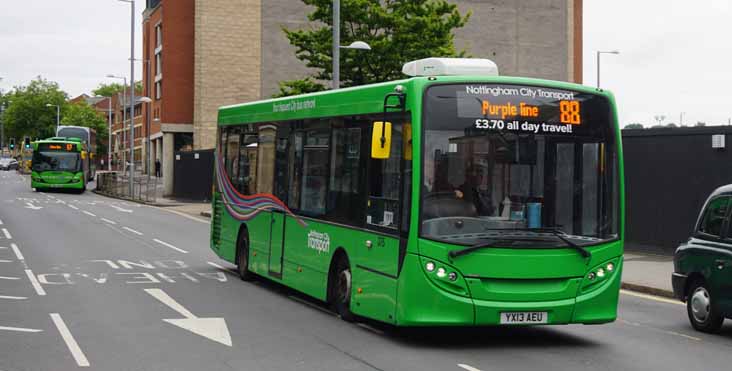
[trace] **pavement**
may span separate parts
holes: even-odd
[[[684,304],[673,300],[621,289],[617,322],[598,326],[571,325],[563,326],[417,329],[400,331],[375,323],[352,324],[339,320],[323,304],[264,279],[244,283],[236,277],[232,265],[220,260],[209,247],[209,220],[172,207],[155,207],[108,198],[89,192],[82,194],[32,192],[26,177],[0,171],[0,370],[200,370],[472,370],[651,370],[728,369],[732,359],[732,321],[717,336],[695,332],[688,323]],[[656,263],[628,256],[627,273],[646,268]]]

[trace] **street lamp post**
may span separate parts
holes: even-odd
[[[134,185],[134,136],[134,106],[136,102],[135,97],[135,89],[134,84],[135,80],[134,67],[135,59],[134,55],[135,47],[134,37],[135,33],[135,4],[134,0],[117,0],[119,1],[129,3],[131,7],[131,26],[130,49],[130,80],[132,85],[130,91],[130,113],[131,117],[129,142],[130,144],[130,167],[129,190],[129,197],[134,197],[133,193]]]
[[[597,51],[596,57],[597,61],[597,88],[600,88],[600,58],[601,54],[614,54],[616,55],[620,53],[620,52],[616,50],[612,50],[610,51]]]
[[[333,33],[332,69],[332,89],[340,89],[340,49],[348,49],[371,50],[370,46],[366,43],[362,41],[356,41],[347,46],[340,46],[340,0],[333,0],[333,16],[332,14],[333,22],[332,29]]]
[[[60,124],[60,105],[56,105],[48,103],[47,102],[46,107],[56,107],[57,114],[56,127],[56,133],[58,133],[58,131]]]

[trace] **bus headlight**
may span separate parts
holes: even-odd
[[[424,268],[425,275],[429,278],[430,281],[440,288],[449,292],[463,296],[469,296],[469,293],[466,280],[460,274],[457,269],[443,262],[421,258],[421,263]]]
[[[603,263],[596,266],[590,270],[586,275],[583,281],[582,290],[583,293],[593,290],[598,287],[603,283],[607,281],[612,277],[613,277],[616,270],[617,258],[610,261],[603,262]]]

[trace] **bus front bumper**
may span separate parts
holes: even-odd
[[[569,324],[573,323],[594,324],[613,322],[617,316],[617,305],[621,279],[622,267],[618,267],[616,274],[602,285],[587,293],[563,300],[518,302],[481,300],[454,294],[435,285],[424,273],[417,256],[409,254],[405,257],[404,265],[400,277],[397,312],[397,326],[482,326],[501,325],[501,312],[546,312],[547,316],[546,324]]]

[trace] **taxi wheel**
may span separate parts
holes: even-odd
[[[718,332],[722,325],[724,320],[715,306],[715,299],[708,287],[703,281],[697,280],[690,285],[687,297],[687,312],[690,321],[695,330],[703,332],[712,333]]]

